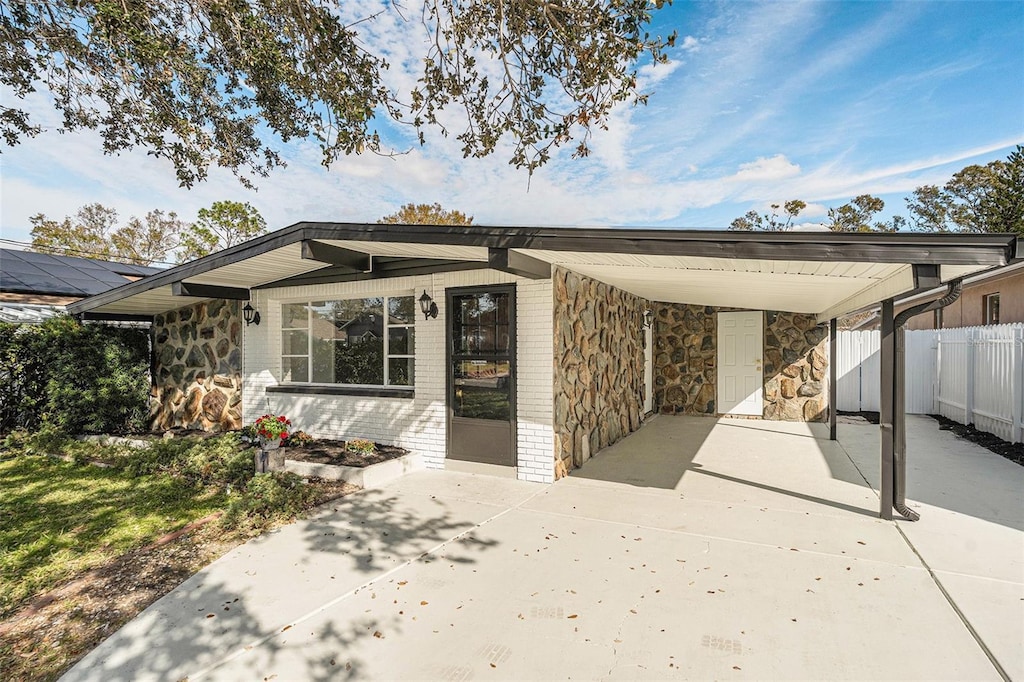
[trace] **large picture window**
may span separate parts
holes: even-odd
[[[292,383],[337,384],[381,386],[414,386],[414,319],[416,305],[414,297],[410,295],[293,303],[282,304],[282,381]]]

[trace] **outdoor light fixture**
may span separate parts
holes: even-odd
[[[425,319],[436,318],[439,312],[437,304],[432,299],[424,290],[422,296],[418,299],[421,311],[424,315]]]
[[[643,313],[643,319],[642,328],[647,329],[651,328],[653,321],[653,313],[650,309],[646,309]]]
[[[260,324],[261,318],[260,313],[252,307],[248,301],[242,309],[243,318],[247,325],[254,324],[258,326]]]

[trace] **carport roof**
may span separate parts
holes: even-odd
[[[208,298],[225,297],[247,299],[251,289],[400,276],[489,267],[532,277],[547,277],[551,266],[560,266],[611,284],[649,300],[809,313],[826,320],[893,297],[1004,264],[1019,254],[1017,237],[1009,234],[880,234],[872,233],[740,232],[699,230],[543,228],[539,227],[423,226],[303,222],[67,306],[72,314],[149,316]]]

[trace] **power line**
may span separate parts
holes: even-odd
[[[111,254],[87,250],[64,246],[47,246],[42,253],[57,252],[57,255],[82,256],[95,256],[103,260],[109,261]],[[0,243],[4,243],[21,246],[32,247],[32,242],[28,242],[5,238],[0,238]],[[154,260],[149,265],[158,264],[172,266],[178,265],[176,263],[165,261],[158,261]]]

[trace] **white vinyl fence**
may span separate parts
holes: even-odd
[[[912,414],[940,414],[957,422],[968,424],[1011,442],[1024,442],[1024,324],[906,332],[906,410]],[[880,402],[879,331],[840,331],[837,341],[837,406],[840,411],[878,411]]]

